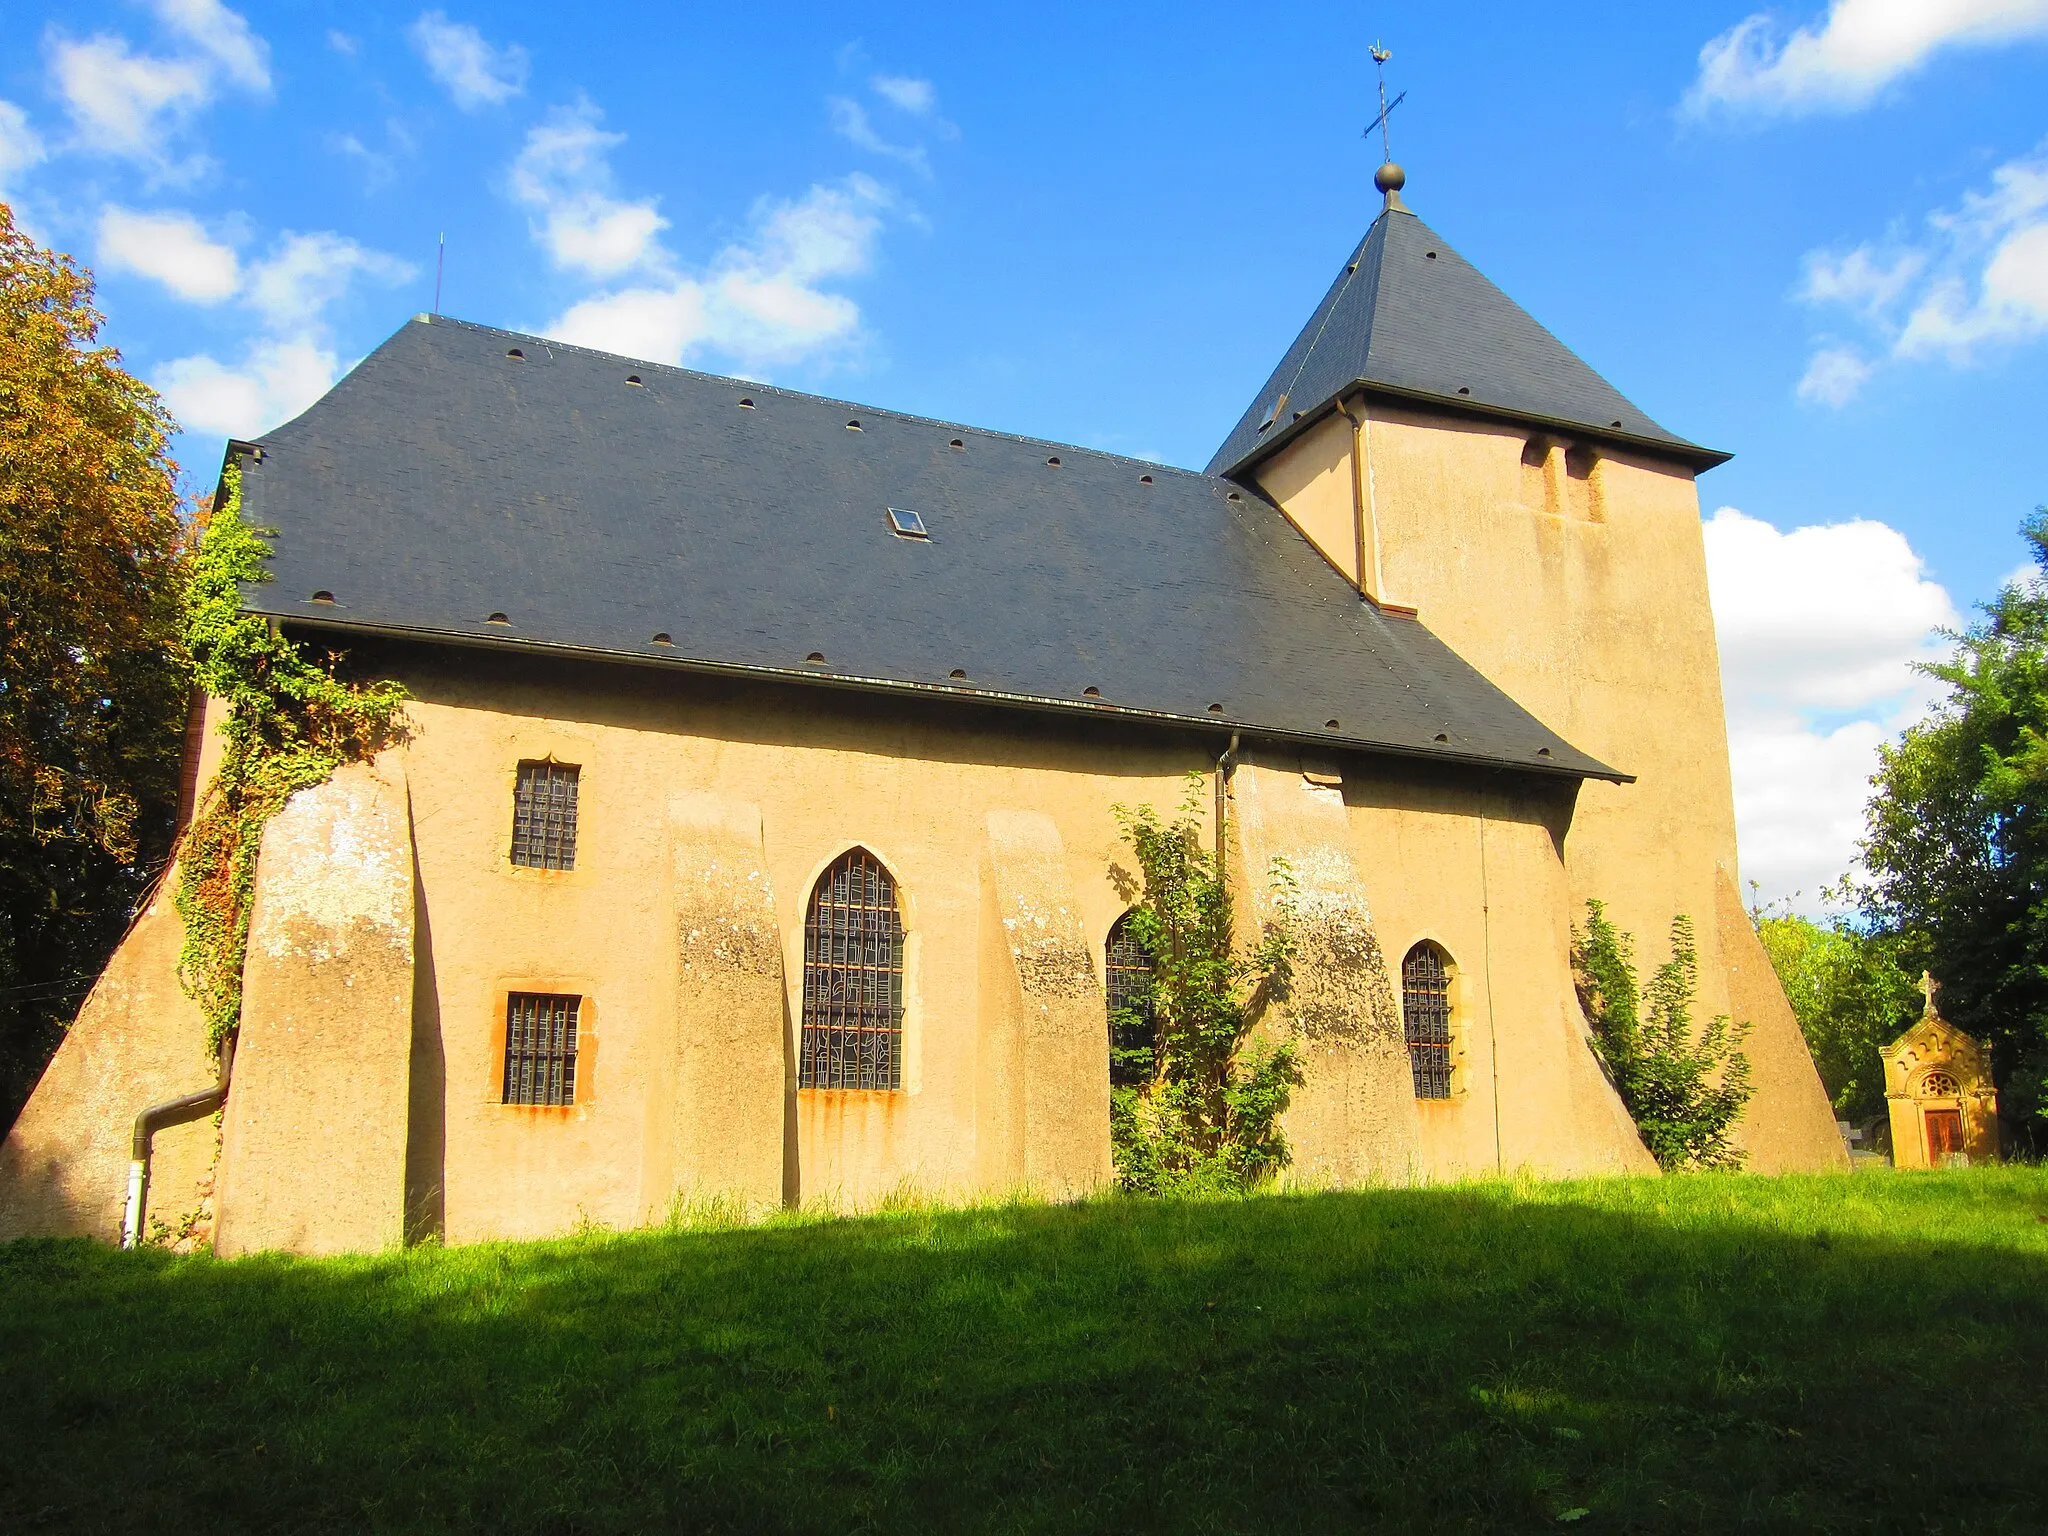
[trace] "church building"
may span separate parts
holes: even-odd
[[[244,602],[306,648],[409,689],[405,743],[296,796],[266,829],[258,868],[241,1023],[223,1108],[155,1131],[148,1210],[171,1230],[203,1212],[220,1252],[372,1250],[433,1234],[455,1243],[646,1223],[703,1200],[867,1206],[891,1194],[1072,1196],[1111,1183],[1108,1007],[1147,962],[1121,930],[1136,872],[1116,808],[1179,806],[1195,774],[1249,933],[1273,915],[1272,860],[1289,861],[1300,953],[1283,1023],[1300,1039],[1305,1075],[1284,1118],[1294,1181],[1315,1185],[1655,1171],[1589,1044],[1570,969],[1571,928],[1598,899],[1654,967],[1677,914],[1697,927],[1701,1013],[1746,1021],[1755,1089],[1736,1136],[1755,1172],[1847,1167],[1828,1100],[1740,900],[1728,752],[1695,477],[1726,459],[1656,424],[1515,304],[1404,205],[1394,165],[1378,175],[1386,205],[1201,473],[636,361],[433,315],[411,320],[298,419],[228,451],[275,556]],[[201,1016],[176,979],[181,929],[166,886],[136,921],[0,1152],[0,1233],[122,1233],[137,1112],[215,1082]],[[220,704],[210,701],[187,771],[197,793],[218,760]]]

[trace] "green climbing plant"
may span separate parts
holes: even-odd
[[[1150,806],[1114,810],[1139,867],[1127,930],[1152,961],[1151,981],[1113,1023],[1120,1042],[1111,1106],[1112,1147],[1120,1184],[1133,1193],[1243,1190],[1271,1176],[1290,1161],[1279,1120],[1302,1076],[1293,1040],[1268,1038],[1259,1026],[1268,1006],[1287,997],[1295,942],[1287,914],[1294,883],[1283,860],[1270,870],[1279,915],[1250,946],[1239,946],[1228,880],[1215,855],[1204,847],[1199,813],[1204,779],[1194,773],[1176,818],[1164,822]],[[1135,1044],[1149,1026],[1150,1048]]]
[[[337,675],[338,657],[310,660],[267,619],[242,608],[242,583],[268,581],[266,533],[242,520],[240,468],[231,464],[199,542],[186,595],[184,636],[198,685],[226,706],[223,757],[183,841],[175,903],[186,933],[179,961],[181,983],[202,1009],[214,1050],[240,1021],[243,971],[257,858],[264,826],[296,791],[322,783],[345,763],[364,760],[403,737],[406,690],[394,681],[355,682]]]
[[[1732,1126],[1752,1094],[1750,1065],[1742,1049],[1749,1027],[1720,1014],[1697,1028],[1692,1019],[1698,976],[1697,950],[1690,918],[1674,917],[1670,933],[1671,956],[1642,988],[1638,985],[1632,938],[1607,919],[1603,903],[1589,900],[1585,930],[1573,933],[1572,960],[1578,996],[1592,1031],[1593,1046],[1653,1156],[1664,1169],[1738,1169],[1746,1156],[1732,1141]]]

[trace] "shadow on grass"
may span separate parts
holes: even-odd
[[[1221,1203],[1008,1207],[727,1231],[649,1233],[333,1262],[180,1260],[49,1241],[0,1248],[0,1501],[11,1529],[772,1530],[1127,1530],[1526,1529],[2041,1530],[2048,1500],[2048,1177],[2031,1173],[1825,1180],[1703,1180],[1330,1194]]]

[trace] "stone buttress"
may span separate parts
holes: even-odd
[[[295,795],[265,828],[259,860],[244,975],[242,1020],[233,1083],[225,1111],[216,1249],[224,1257],[275,1248],[311,1255],[398,1247],[404,1234],[414,989],[414,864],[402,757],[394,751],[369,764],[345,765],[328,782]]]

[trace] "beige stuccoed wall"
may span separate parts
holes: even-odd
[[[404,1238],[413,1021],[415,896],[403,754],[392,750],[374,762],[343,766],[325,783],[297,792],[266,825],[259,855],[250,920],[234,1076],[223,1118],[215,1247],[224,1258],[269,1249],[316,1254],[375,1250],[397,1246]]]
[[[816,877],[848,847],[868,847],[898,878],[907,932],[904,1092],[798,1092],[784,1075],[783,1196],[859,1207],[906,1188],[937,1194],[1082,1190],[1107,1180],[1106,1041],[1099,981],[1105,934],[1124,908],[1114,871],[1132,872],[1112,811],[1117,802],[1173,808],[1222,742],[975,708],[633,671],[407,652],[391,665],[416,693],[407,758],[423,907],[420,968],[434,978],[414,1058],[439,1064],[442,1122],[414,1181],[441,1188],[450,1241],[562,1231],[584,1221],[628,1226],[662,1216],[677,1190],[719,1194],[677,1137],[690,1120],[678,1097],[676,893],[686,874],[659,833],[678,793],[758,810],[761,866],[749,892],[770,892],[781,943],[784,1029],[800,1027],[803,916]],[[1532,1078],[1512,1086],[1513,1165],[1567,1171],[1634,1166],[1601,1122],[1585,1152],[1587,1118],[1563,1059],[1569,997],[1562,867],[1546,817],[1569,819],[1553,792],[1506,858],[1533,869],[1488,920],[1495,953],[1546,1006],[1517,1010],[1502,1032],[1531,1035]],[[1360,760],[1345,760],[1338,805],[1316,798],[1324,840],[1355,865],[1361,914],[1398,908],[1405,922],[1456,935],[1479,891],[1442,880],[1430,826],[1456,824],[1478,797],[1474,789],[1440,785],[1426,811],[1390,792],[1352,799]],[[589,999],[576,1106],[539,1112],[497,1104],[506,991],[572,991]],[[577,869],[568,873],[516,869],[508,863],[512,788],[518,761],[549,756],[581,765]],[[1390,1159],[1378,1140],[1333,1173],[1398,1178],[1493,1166],[1490,1096],[1484,1110],[1486,1155],[1423,1154],[1410,1128]],[[1527,780],[1488,776],[1500,803],[1529,795]],[[1419,770],[1388,766],[1381,776],[1420,797]],[[1405,1084],[1405,1061],[1383,1040],[1391,1077]],[[1314,1135],[1301,1136],[1311,1162],[1334,1158]],[[725,1127],[697,1130],[711,1146]]]
[[[750,1132],[718,1104],[694,1115],[679,1094],[677,1030],[693,1017],[679,990],[677,891],[686,887],[691,861],[659,834],[679,793],[757,810],[762,878],[744,885],[771,900],[780,944],[782,1121],[773,1139],[784,1198],[859,1206],[906,1188],[940,1194],[1030,1186],[1054,1193],[1106,1179],[1106,1044],[1098,979],[1102,937],[1122,908],[1108,874],[1119,848],[1114,802],[1176,803],[1183,773],[1205,760],[1193,741],[1118,732],[1079,737],[1031,717],[891,702],[801,688],[734,685],[664,673],[500,662],[454,652],[443,664],[399,668],[416,695],[407,755],[433,999],[417,1011],[433,1036],[420,1051],[443,1075],[440,1169],[416,1168],[417,1181],[441,1187],[449,1240],[556,1232],[585,1221],[624,1226],[662,1217],[675,1195],[758,1194],[759,1174],[707,1172],[704,1148]],[[897,878],[907,935],[904,1091],[796,1092],[792,1078],[808,899],[820,873],[851,847],[867,847]],[[506,991],[563,991],[586,997],[577,1105],[541,1111],[498,1104]],[[577,867],[567,873],[514,868],[508,856],[516,764],[549,756],[580,767]],[[1065,1033],[1088,1055],[1050,1102],[1045,1064],[1025,1088],[1032,1050]],[[1071,1122],[1078,1113],[1101,1124],[1083,1146]]]
[[[1605,448],[1584,483],[1560,481],[1564,441],[1553,433],[1544,475],[1526,474],[1522,456],[1536,429],[1378,402],[1365,406],[1366,500],[1387,600],[1416,607],[1423,623],[1539,719],[1581,749],[1636,778],[1632,784],[1586,783],[1564,843],[1565,895],[1574,920],[1594,898],[1636,939],[1645,971],[1667,956],[1669,923],[1680,912],[1691,917],[1700,954],[1702,1012],[1726,1013],[1736,1004],[1718,916],[1721,880],[1736,876],[1736,846],[1725,720],[1697,497],[1690,470],[1631,451]],[[1840,1166],[1838,1141],[1810,1060],[1802,1051],[1770,1050],[1753,1114],[1790,1117],[1782,1128],[1754,1130],[1759,1166]],[[1293,441],[1257,472],[1268,494],[1308,497],[1299,525],[1314,537],[1329,487],[1344,483],[1353,434],[1340,416]],[[1341,569],[1347,562],[1342,546],[1326,553]]]
[[[134,1117],[149,1105],[206,1089],[215,1081],[216,1063],[206,1047],[205,1020],[178,983],[177,956],[185,934],[173,902],[176,869],[160,885],[105,969],[0,1149],[0,1240],[25,1236],[85,1235],[115,1241],[121,1236]],[[210,1187],[218,1134],[212,1115],[155,1133],[149,1215],[174,1229],[198,1207]]]

